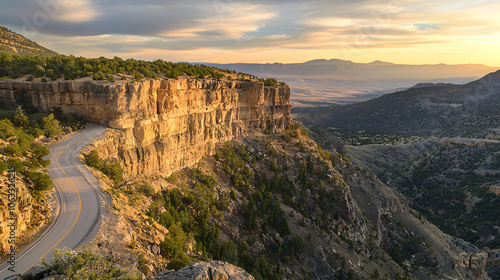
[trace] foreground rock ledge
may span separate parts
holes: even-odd
[[[179,279],[206,280],[252,280],[256,279],[242,269],[233,265],[220,261],[213,261],[209,263],[205,262],[195,262],[177,271],[167,271],[159,273],[154,279],[157,280],[175,280]]]

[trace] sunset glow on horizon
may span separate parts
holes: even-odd
[[[328,1],[271,1],[253,0],[177,1],[85,0],[65,1],[48,0],[37,2],[21,0],[2,3],[0,24],[59,53],[90,57],[104,56],[143,59],[147,60],[160,59],[175,61],[226,63],[298,63],[316,59],[340,59],[366,63],[378,60],[402,64],[483,64],[491,66],[500,66],[500,18],[497,14],[500,9],[500,1],[426,1],[420,0],[398,1],[350,0]]]

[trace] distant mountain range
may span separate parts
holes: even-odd
[[[314,109],[308,109],[298,110],[304,114],[301,119],[307,123],[331,127],[364,130],[411,133],[415,134],[426,133],[444,136],[471,136],[481,132],[485,128],[497,128],[500,123],[500,70],[489,74],[478,80],[462,85],[441,84],[435,85],[420,85],[407,90],[385,95],[375,99],[353,105]]]
[[[476,64],[450,65],[443,64],[429,65],[402,65],[379,61],[368,63],[358,63],[337,59],[326,60],[319,59],[301,63],[285,64],[281,63],[265,64],[252,64],[242,63],[226,64],[204,63],[205,65],[233,70],[265,78],[272,77],[289,84],[292,90],[291,100],[294,107],[313,107],[329,105],[333,103],[342,104],[356,103],[376,98],[384,94],[413,87],[428,87],[436,83],[440,86],[444,86],[450,83],[457,84],[463,84],[483,76],[500,68]],[[4,27],[0,27],[0,52],[22,55],[54,56],[58,54]]]
[[[375,61],[371,63],[358,63],[336,59],[327,60],[321,59],[300,63],[284,64],[280,63],[268,64],[249,64],[243,63],[225,64],[203,63],[207,65],[251,74],[261,77],[272,77],[290,84],[292,91],[292,100],[298,106],[321,104],[320,102],[331,102],[344,103],[366,101],[390,92],[409,88],[418,83],[446,83],[463,84],[481,77],[500,68],[476,64],[448,65],[444,64],[428,65],[402,65],[379,61]]]
[[[0,53],[8,53],[22,55],[22,56],[29,55],[52,56],[57,55],[57,53],[42,46],[28,39],[23,36],[13,32],[6,28],[0,26]]]

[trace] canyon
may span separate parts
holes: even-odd
[[[180,179],[184,168],[193,166],[202,159],[204,170],[200,174],[216,174],[214,191],[219,199],[231,197],[231,189],[234,195],[221,223],[221,240],[229,240],[235,244],[242,244],[257,232],[261,239],[255,240],[246,252],[255,259],[266,254],[268,248],[287,247],[292,239],[297,240],[299,251],[280,258],[275,266],[264,265],[266,274],[284,270],[278,273],[291,277],[314,275],[327,280],[335,275],[342,277],[358,275],[367,277],[385,272],[388,276],[401,277],[408,271],[419,277],[428,276],[430,280],[443,276],[461,279],[487,279],[484,269],[487,257],[476,248],[447,236],[408,208],[407,202],[366,170],[357,169],[338,153],[330,154],[323,152],[306,132],[292,125],[289,87],[268,87],[258,82],[181,78],[177,79],[145,79],[137,83],[81,80],[48,82],[0,81],[0,101],[9,106],[17,106],[16,98],[20,95],[28,96],[34,106],[43,111],[49,111],[59,107],[66,113],[75,113],[84,117],[88,122],[99,123],[108,127],[108,132],[86,149],[96,150],[101,158],[111,162],[118,160],[131,182],[146,178],[161,177],[153,182],[162,190],[195,184],[194,179],[186,179],[177,185],[161,180],[175,171]],[[280,205],[278,197],[286,196],[287,192],[273,194],[269,191],[262,197],[275,196],[276,214],[290,224],[289,233],[277,234],[273,228],[262,225],[253,230],[249,228],[244,214],[247,202],[260,196],[252,193],[255,185],[249,181],[248,191],[229,180],[222,162],[206,155],[215,155],[219,143],[237,139],[245,144],[235,147],[235,153],[241,158],[243,146],[247,150],[248,161],[253,163],[234,171],[256,179],[257,174],[267,174],[261,178],[291,178],[289,184],[293,198]],[[150,276],[164,270],[160,264],[157,268],[154,259],[163,260],[148,247],[161,248],[162,240],[167,230],[150,216],[143,214],[153,209],[155,196],[149,197],[136,190],[124,195],[122,204],[114,204],[111,210],[125,228],[119,232],[134,233],[135,237],[125,244],[120,243],[120,248],[137,247],[129,250],[135,254],[139,250],[143,251]],[[140,214],[125,218],[130,197],[137,197],[136,205],[129,207]],[[137,187],[132,183],[123,188],[113,187],[108,193],[124,192]],[[152,240],[150,224],[159,229],[156,240]],[[259,275],[258,265],[261,261],[255,260],[251,274]],[[104,251],[104,241],[93,246]],[[158,213],[165,214],[165,208],[159,207]],[[412,249],[405,249],[408,242],[413,244]],[[261,211],[263,207],[251,208]],[[270,214],[264,213],[262,219]]]

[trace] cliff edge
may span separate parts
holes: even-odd
[[[44,111],[59,107],[66,113],[76,113],[82,116],[88,121],[105,125],[114,129],[102,139],[93,144],[101,157],[107,159],[118,159],[127,175],[132,176],[140,175],[167,174],[193,164],[204,155],[209,155],[215,153],[215,144],[232,139],[255,129],[273,131],[279,131],[289,126],[291,122],[290,107],[290,89],[286,87],[266,87],[263,83],[239,81],[223,81],[212,79],[197,80],[186,78],[174,79],[150,79],[135,83],[120,81],[113,83],[83,80],[51,82],[0,81],[0,102],[16,107],[15,94],[28,94],[35,106]]]

